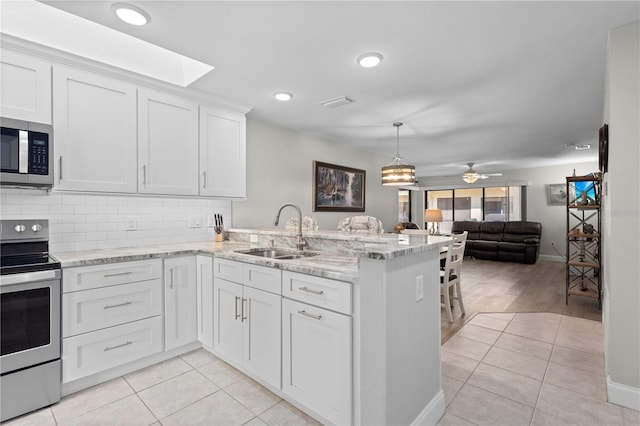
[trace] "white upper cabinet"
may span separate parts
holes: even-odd
[[[132,193],[137,191],[136,170],[137,159],[136,144],[136,87],[120,81],[90,73],[63,67],[55,66],[53,78],[54,127],[56,166],[56,188],[68,190]]]
[[[0,70],[1,116],[3,117],[48,124],[52,124],[51,95],[51,67],[49,63],[36,58],[20,54],[10,50],[2,49],[0,57]]]
[[[199,191],[200,195],[236,198],[244,198],[246,194],[246,120],[244,115],[232,113],[210,107],[200,106],[200,178]]]
[[[177,195],[198,195],[198,105],[186,99],[145,89],[138,89],[138,192],[143,193]]]

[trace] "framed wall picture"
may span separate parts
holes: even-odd
[[[547,201],[548,205],[566,205],[567,201],[567,197],[566,184],[547,184]]]
[[[313,163],[313,211],[358,212],[365,212],[365,195],[366,171],[358,169],[315,161]]]
[[[604,124],[599,130],[599,170],[604,173],[608,171],[608,125]]]

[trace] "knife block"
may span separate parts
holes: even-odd
[[[215,234],[214,241],[217,242],[223,242],[224,240],[224,230],[222,229],[221,228],[220,232],[216,232]]]

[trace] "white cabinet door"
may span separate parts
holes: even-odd
[[[244,327],[243,332],[243,365],[245,369],[255,376],[267,382],[277,388],[281,388],[281,296],[244,286],[243,298]]]
[[[205,348],[210,349],[213,347],[213,309],[214,305],[213,294],[213,260],[211,256],[199,256],[197,258],[197,274],[196,278],[197,284],[197,302],[198,340],[202,343]]]
[[[246,194],[246,120],[244,115],[231,113],[208,107],[200,106],[200,195],[244,198]]]
[[[307,406],[334,424],[352,424],[351,369],[351,317],[302,303],[283,299],[282,304],[283,362],[283,391],[299,402]]]
[[[138,148],[139,168],[138,191],[142,193],[184,195],[198,195],[198,105],[186,99],[144,89],[138,89]]]
[[[136,89],[133,85],[93,74],[63,67],[55,66],[53,79],[54,107],[53,118],[57,164],[56,187],[60,189],[88,191],[136,193],[137,188],[136,173],[137,161],[136,138]]]
[[[47,124],[52,124],[51,95],[51,67],[49,63],[30,56],[20,54],[10,50],[2,49],[0,57],[0,87],[1,111],[0,116],[10,118]]]
[[[196,282],[196,256],[186,256],[165,259],[164,264],[165,296],[165,351],[197,341],[197,320],[196,301],[197,297]]]
[[[242,318],[242,285],[238,284],[216,277],[214,280],[214,346],[215,352],[219,354],[226,360],[239,366],[242,364],[243,327]]]

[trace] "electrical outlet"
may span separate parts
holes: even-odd
[[[417,302],[421,301],[424,297],[424,289],[423,276],[421,275],[416,277],[416,302]]]
[[[210,229],[211,228],[215,227],[215,219],[214,215],[208,215],[207,220],[207,225]]]
[[[258,235],[254,234],[250,234],[250,243],[257,243],[258,241]]]
[[[200,228],[201,226],[201,217],[199,216],[192,216],[189,218],[188,227],[191,228]]]
[[[137,221],[135,216],[127,216],[126,225],[126,230],[136,230],[137,228]]]

